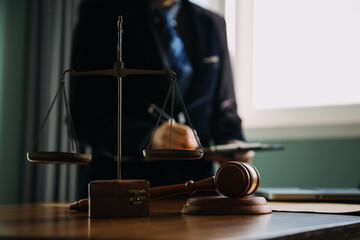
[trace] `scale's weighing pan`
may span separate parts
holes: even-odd
[[[92,156],[93,155],[80,153],[57,152],[28,152],[27,154],[27,158],[30,162],[37,163],[48,163],[79,164],[87,164],[91,162]]]
[[[151,160],[163,159],[172,160],[189,160],[198,159],[202,158],[204,154],[204,150],[202,149],[191,150],[171,149],[144,149],[143,152],[144,157]]]

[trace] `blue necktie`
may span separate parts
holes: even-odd
[[[159,32],[161,42],[166,56],[171,69],[174,70],[177,75],[177,81],[182,95],[184,96],[190,84],[191,78],[193,74],[193,69],[190,62],[187,57],[185,50],[184,45],[181,39],[177,34],[173,26],[173,17],[170,11],[162,10],[160,18],[161,22]]]

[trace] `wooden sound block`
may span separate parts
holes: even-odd
[[[204,215],[242,215],[263,214],[267,214],[272,212],[272,211],[264,197],[252,197],[230,198],[222,196],[211,196],[209,197],[202,197],[192,198],[188,199],[181,212],[185,214]]]

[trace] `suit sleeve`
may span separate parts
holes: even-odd
[[[216,144],[224,144],[231,140],[245,140],[242,130],[242,121],[237,113],[237,105],[234,90],[234,86],[233,77],[227,44],[225,20],[219,17],[215,23],[220,43],[220,71],[216,95],[214,103],[214,117],[212,123],[212,135]]]

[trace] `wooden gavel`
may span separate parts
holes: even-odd
[[[247,196],[250,195],[256,191],[260,183],[260,176],[256,168],[252,164],[230,161],[221,165],[217,171],[215,176],[209,178],[194,182],[190,180],[183,184],[169,185],[150,188],[150,199],[153,200],[161,199],[186,193],[193,194],[198,191],[213,191],[217,190],[222,194],[228,197],[234,198]],[[72,210],[86,211],[88,208],[88,199],[82,199],[73,203],[68,207]]]

